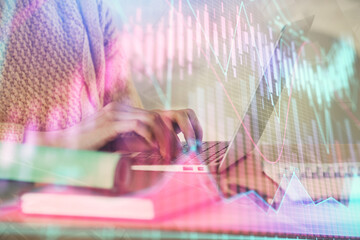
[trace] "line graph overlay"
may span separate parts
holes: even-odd
[[[275,208],[272,203],[270,205],[256,190],[251,190],[237,195],[229,199],[223,199],[223,201],[216,204],[201,208],[196,211],[186,214],[182,219],[173,221],[176,226],[185,227],[190,225],[196,228],[210,229],[214,231],[250,232],[259,233],[285,233],[294,234],[332,236],[347,236],[356,237],[360,236],[360,229],[357,227],[360,223],[358,216],[360,213],[360,192],[358,188],[360,172],[354,170],[352,177],[347,177],[348,183],[352,189],[347,206],[342,203],[333,197],[317,200],[312,199],[296,173],[294,171],[290,177],[284,175],[281,181],[283,186],[276,191],[274,198],[278,195],[279,203]]]

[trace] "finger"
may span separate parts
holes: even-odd
[[[117,134],[118,135],[123,133],[134,132],[141,137],[145,139],[146,143],[148,143],[150,147],[155,148],[157,147],[156,143],[154,142],[151,130],[144,124],[139,120],[135,119],[130,120],[116,121],[113,123],[114,127]]]
[[[200,141],[201,142],[203,138],[203,131],[200,123],[195,113],[192,109],[188,109],[187,112],[188,117],[189,115],[190,122],[191,122],[196,136],[196,140]]]
[[[186,112],[184,111],[178,111],[175,115],[175,119],[176,123],[179,127],[182,133],[183,133],[187,143],[192,151],[196,151],[197,146],[196,145],[196,137],[195,132],[188,116]]]
[[[162,156],[165,157],[168,150],[167,146],[165,145],[167,141],[165,136],[166,132],[162,127],[161,119],[157,119],[160,118],[154,114],[150,114],[149,112],[143,111],[136,111],[134,112],[123,112],[117,113],[115,118],[116,120],[129,121],[133,123],[132,127],[134,127],[134,132],[139,125],[139,131],[144,131],[146,127],[146,129],[150,135],[148,139],[151,138],[152,146],[159,150]]]
[[[154,150],[154,147],[149,145],[149,143],[142,137],[135,133],[133,133],[133,134],[129,136],[130,135],[123,136],[125,135],[120,135],[121,137],[117,139],[114,143],[115,144],[114,149],[119,152],[124,152],[128,153],[135,152],[142,152]]]
[[[157,110],[153,110],[153,112],[155,112],[159,114],[164,123],[171,135],[171,138],[173,142],[171,145],[172,149],[173,157],[177,156],[182,150],[182,147],[181,142],[177,134],[179,132],[175,129],[179,129],[179,127],[174,128],[175,122],[174,124],[175,120],[173,119],[174,111],[167,111]]]
[[[173,130],[177,135],[176,129],[174,129],[173,124],[172,114],[170,114],[174,111],[164,111],[154,110],[155,112],[159,114],[161,118],[167,127],[168,129]]]
[[[167,160],[171,160],[171,158],[175,156],[176,152],[175,153],[176,148],[179,143],[177,139],[176,138],[176,134],[173,133],[166,125],[159,114],[157,113],[151,112],[147,112],[143,114],[146,115],[148,123],[152,129],[156,140],[159,145],[160,154]]]
[[[180,145],[180,142],[177,137],[175,133],[168,128],[158,113],[135,108],[119,106],[115,105],[111,105],[106,109],[108,112],[107,114],[111,120],[115,121],[128,120],[126,121],[138,120],[147,125],[149,130],[152,134],[152,138],[157,145],[161,155],[167,160],[169,160],[174,156],[175,156]]]
[[[155,145],[155,148],[159,149],[161,155],[165,158],[170,158],[166,155],[171,151],[169,141],[169,137],[166,137],[168,130],[164,127],[158,114],[152,113],[145,111],[141,111],[135,110],[132,112],[126,112],[114,110],[117,107],[112,107],[113,110],[107,110],[106,117],[111,121],[120,121],[119,128],[118,130],[122,133],[125,132],[134,131],[138,130],[139,135],[145,132],[144,126],[147,126],[146,130],[151,134],[151,143]],[[129,122],[125,129],[122,122]],[[150,136],[143,137],[149,142]],[[136,128],[139,127],[139,129]]]
[[[142,110],[135,109],[133,112],[128,112],[119,117],[125,119],[135,119],[140,121],[144,124],[147,125],[151,132],[154,140],[156,142],[157,148],[164,159],[169,160],[173,154],[171,153],[173,152],[171,146],[174,142],[173,138],[171,138],[171,134],[169,130],[164,123],[158,113]]]

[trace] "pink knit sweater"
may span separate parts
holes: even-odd
[[[111,101],[122,101],[137,106],[141,104],[136,94],[125,67],[127,59],[123,55],[119,44],[117,31],[112,22],[109,10],[103,0],[19,0],[15,1],[0,1],[0,17],[1,21],[0,52],[0,140],[22,141],[25,130],[48,131],[69,128],[95,112]]]

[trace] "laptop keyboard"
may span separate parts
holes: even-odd
[[[184,158],[189,158],[184,164],[191,162],[195,157],[199,160],[201,164],[208,165],[215,165],[220,164],[221,160],[225,153],[229,142],[203,142],[201,146],[201,152],[199,153],[190,150],[189,146],[185,143],[182,148],[183,148],[182,153],[172,162],[176,162],[177,159]],[[141,152],[134,155],[135,158],[134,163],[138,165],[143,165],[150,164],[154,165],[163,164],[164,161],[158,152]]]
[[[196,157],[196,158],[201,161],[199,162],[205,165],[214,165],[219,164],[221,160],[226,151],[228,144],[228,142],[218,141],[220,142],[203,142],[201,146],[201,153],[191,154],[192,152],[185,150],[189,147],[185,144],[183,147],[184,150],[182,155],[179,157],[183,157],[185,155],[187,155],[189,159],[188,161],[190,161]]]

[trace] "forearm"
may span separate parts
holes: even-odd
[[[69,142],[66,140],[70,140],[68,136],[67,138],[64,130],[60,130],[58,131],[41,132],[39,131],[26,131],[24,135],[24,143],[29,144],[41,146],[57,147],[62,148],[69,148]]]

